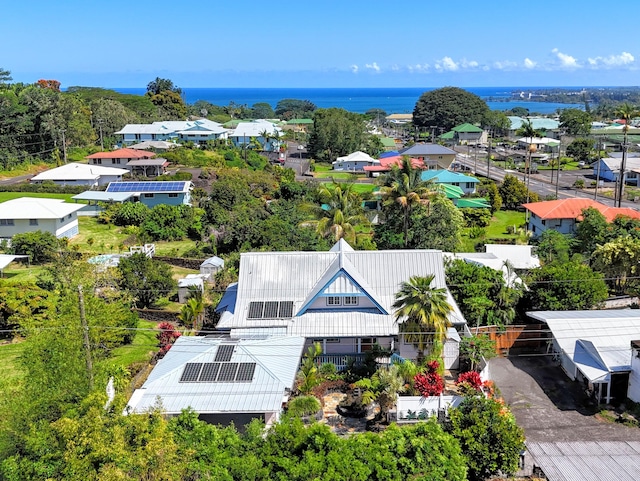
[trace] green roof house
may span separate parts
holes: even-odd
[[[487,133],[481,128],[469,123],[464,123],[457,126],[452,129],[453,137],[455,141],[460,144],[472,144],[487,143]]]

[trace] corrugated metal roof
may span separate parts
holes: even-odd
[[[369,335],[383,336],[394,335],[398,333],[392,306],[399,287],[413,276],[434,275],[434,287],[446,287],[442,251],[430,250],[355,251],[343,241],[331,252],[275,252],[245,253],[241,254],[237,302],[234,316],[220,321],[218,327],[224,329],[271,327],[286,327],[290,335],[322,337],[345,337]],[[374,309],[367,310],[355,308],[335,309],[323,312],[309,311],[291,319],[247,319],[249,304],[254,301],[293,301],[295,314],[308,303],[314,292],[320,292],[325,286],[319,280],[330,281],[329,271],[334,271],[342,255],[346,270],[373,301],[379,304],[386,314]],[[447,290],[449,301],[454,309],[450,316],[451,322],[455,324],[464,323],[464,318]]]
[[[83,208],[84,204],[73,204],[65,203],[63,199],[34,198],[28,197],[22,197],[0,203],[0,219],[58,219],[75,212]]]
[[[123,202],[128,199],[134,195],[134,193],[120,192],[89,191],[85,191],[72,197],[72,199],[77,200],[89,200],[107,202],[113,201],[114,202]]]
[[[205,337],[191,337],[183,336],[177,340],[165,357],[159,361],[141,388],[137,390],[129,401],[128,407],[132,412],[141,413],[155,406],[159,400],[165,413],[171,414],[178,413],[189,406],[199,413],[250,413],[279,412],[287,389],[292,389],[304,345],[304,339],[297,337],[280,337],[271,339],[234,341],[227,339],[217,339]],[[232,362],[246,362],[257,363],[252,382],[179,382],[186,363],[200,362],[207,363],[214,362],[219,345],[233,343],[236,347],[231,359]]]
[[[31,180],[36,182],[49,180],[56,181],[83,180],[95,180],[102,176],[121,176],[128,173],[127,169],[116,168],[112,167],[105,167],[97,165],[92,165],[77,163],[70,163],[65,165],[45,171],[33,177]]]
[[[540,467],[549,481],[636,481],[640,472],[640,442],[595,442],[553,443],[549,442],[541,443],[527,442],[527,450],[533,458],[534,465]]]
[[[399,152],[403,155],[430,156],[428,155],[454,155],[457,153],[450,149],[445,147],[438,144],[416,144],[408,148],[402,150]]]

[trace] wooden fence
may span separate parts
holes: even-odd
[[[488,335],[495,343],[496,353],[499,355],[508,355],[511,349],[517,349],[526,352],[534,352],[546,347],[550,335],[548,327],[544,324],[528,324],[526,325],[512,325],[502,329],[497,326],[486,326],[475,328],[470,328],[471,334]]]

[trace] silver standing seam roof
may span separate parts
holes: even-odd
[[[266,328],[286,328],[288,335],[310,337],[395,336],[399,331],[392,306],[401,284],[414,276],[434,275],[434,286],[440,288],[446,288],[442,251],[431,250],[355,251],[342,239],[328,252],[266,252],[241,254],[237,297],[233,316],[226,316],[217,324],[219,329],[232,329],[239,334],[243,329]],[[337,265],[341,266],[344,270],[380,308],[349,308],[305,311],[314,294],[323,292],[337,271]],[[293,318],[259,319],[248,319],[249,306],[252,301],[293,301]],[[465,323],[463,316],[448,290],[447,297],[454,310],[450,316],[451,323],[456,326]]]
[[[527,442],[527,449],[533,460],[534,466],[540,467],[549,481],[635,481],[639,479],[640,467],[640,442],[629,441],[605,442],[592,441],[592,442]]]
[[[268,339],[254,339],[232,340],[225,338],[213,338],[202,336],[182,336],[175,343],[164,358],[159,361],[142,387],[134,392],[127,406],[127,412],[142,413],[160,404],[163,411],[168,414],[178,414],[189,406],[199,413],[255,413],[280,412],[283,401],[288,391],[293,388],[305,340],[299,337],[284,337]],[[180,382],[186,363],[211,363],[216,361],[216,355],[221,344],[225,345],[232,344],[235,348],[229,362],[240,363],[255,363],[255,369],[252,380],[248,382]]]

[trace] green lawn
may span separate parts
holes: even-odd
[[[495,213],[491,223],[484,229],[485,233],[483,237],[471,238],[469,236],[471,229],[467,228],[463,229],[461,252],[474,252],[476,243],[492,243],[494,239],[508,239],[512,240],[523,239],[522,235],[516,234],[507,234],[507,226],[514,226],[519,229],[525,223],[525,213],[516,211],[500,211]]]
[[[356,174],[350,172],[338,171],[334,171],[331,164],[323,163],[315,163],[314,166],[314,177],[319,178],[332,178],[336,180],[351,180],[364,177],[364,173]]]
[[[138,324],[138,330],[134,339],[131,344],[119,347],[113,350],[110,359],[107,361],[110,365],[128,367],[135,363],[148,362],[152,357],[154,353],[158,350],[157,346],[156,331],[155,332],[156,323],[148,321],[140,320]]]
[[[15,261],[5,268],[2,274],[2,279],[12,282],[21,283],[34,283],[40,273],[44,270],[44,266],[38,265],[30,265],[17,261]]]
[[[355,192],[364,196],[365,197],[372,193],[372,192],[378,188],[378,185],[374,184],[362,183],[354,183],[352,189]],[[331,186],[331,183],[325,182],[321,185]]]
[[[22,342],[12,342],[14,343],[0,345],[0,366],[2,366],[2,382],[8,385],[20,379],[22,375],[22,373],[18,365],[18,358],[21,354],[24,346]]]
[[[0,203],[10,200],[23,197],[49,198],[56,199],[62,199],[67,202],[71,203],[75,202],[71,198],[76,194],[51,193],[29,192],[0,192]]]
[[[70,240],[70,245],[79,245],[81,252],[98,254],[103,253],[118,253],[118,246],[131,236],[123,232],[124,228],[106,224],[102,224],[98,222],[97,218],[84,216],[78,218],[79,222],[79,235]],[[194,247],[195,243],[190,240],[184,240],[182,241],[165,242],[163,241],[155,242],[157,255],[175,256],[182,253],[186,250]],[[93,238],[93,245],[89,246],[88,239]]]

